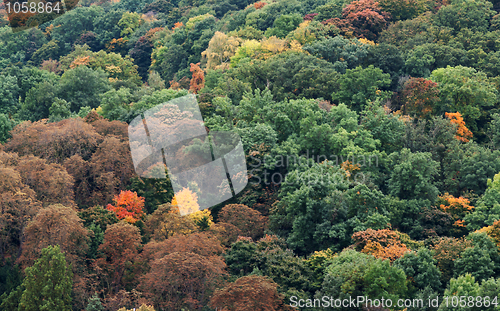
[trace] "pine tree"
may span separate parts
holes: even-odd
[[[54,246],[49,246],[43,249],[41,257],[35,263],[32,267],[26,268],[25,272],[26,276],[23,283],[25,289],[22,295],[19,306],[19,311],[67,311],[71,310],[71,305],[72,273],[70,266],[67,266],[64,254],[60,250],[59,245]]]
[[[103,307],[99,298],[97,295],[92,296],[94,297],[89,298],[89,302],[86,308],[86,311],[104,311],[104,307]]]

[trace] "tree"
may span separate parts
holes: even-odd
[[[104,311],[104,307],[102,306],[100,298],[96,295],[95,295],[90,298],[89,299],[88,304],[85,310],[86,311]]]
[[[237,49],[241,42],[241,39],[234,37],[229,37],[225,34],[217,31],[212,38],[209,43],[208,49],[203,52],[202,56],[207,59],[207,69],[216,69],[220,68],[225,69],[229,67],[230,58],[235,54]]]
[[[425,290],[426,287],[430,287],[437,292],[441,287],[441,273],[436,265],[437,261],[433,258],[432,253],[428,248],[422,248],[415,252],[410,252],[406,253],[401,257],[394,261],[393,265],[403,270],[410,281],[409,293],[419,290]]]
[[[494,222],[500,220],[500,173],[495,175],[493,179],[488,179],[487,183],[488,187],[482,197],[479,198],[476,204],[476,208],[469,214],[465,216],[464,220],[468,227],[473,230],[478,230],[484,226],[488,225],[492,226]]]
[[[24,240],[22,246],[22,253],[18,260],[22,267],[30,266],[40,255],[42,249],[51,245],[58,245],[65,254],[65,256],[74,269],[75,273],[81,269],[84,264],[84,260],[87,249],[88,236],[88,232],[83,226],[79,217],[74,209],[58,204],[54,204],[40,210],[34,218],[24,230]]]
[[[476,247],[470,247],[465,249],[455,261],[454,267],[455,273],[455,277],[462,275],[466,273],[472,275],[472,277],[479,281],[486,280],[495,275],[495,264],[490,256],[489,252],[485,249],[480,247],[474,246]],[[496,248],[494,252],[498,252]]]
[[[206,232],[197,232],[183,235],[177,235],[173,236],[168,239],[159,242],[155,241],[152,241],[145,245],[142,254],[143,258],[150,262],[163,257],[166,255],[177,252],[188,252],[197,254],[206,257],[219,256],[223,252],[223,248],[217,238],[211,234]]]
[[[49,109],[49,121],[52,122],[57,122],[70,117],[71,115],[70,107],[70,103],[62,99],[56,98]]]
[[[140,196],[145,198],[145,208],[147,213],[151,214],[161,205],[171,201],[174,195],[173,189],[165,167],[165,176],[168,178],[162,179],[147,178],[135,177],[135,176],[131,178],[130,188],[129,189],[136,192]]]
[[[487,135],[490,140],[490,147],[497,150],[500,149],[500,113],[496,113],[491,115],[492,119],[488,128]]]
[[[454,269],[454,262],[466,248],[473,246],[469,240],[453,238],[445,237],[438,240],[437,240],[433,247],[434,253],[433,257],[437,260],[437,265],[441,272],[442,284],[447,284],[453,275]]]
[[[426,10],[427,2],[420,0],[407,0],[403,1],[385,0],[380,0],[380,7],[391,15],[392,19],[396,21],[399,20],[405,20],[415,18]]]
[[[342,20],[338,19],[327,20],[326,23],[331,22],[341,29],[343,33],[350,35],[352,34],[359,38],[365,38],[369,40],[375,41],[380,33],[388,26],[391,15],[383,10],[380,6],[379,3],[372,0],[356,0],[347,5],[342,11]]]
[[[239,237],[237,241],[231,244],[231,247],[223,255],[229,271],[232,275],[241,276],[247,275],[251,273],[257,265],[259,258],[257,250],[257,244],[252,241],[248,238]]]
[[[159,206],[152,214],[147,217],[145,224],[147,239],[151,238],[157,241],[161,241],[178,234],[187,234],[198,231],[198,229],[193,219],[188,217],[182,216],[178,213],[175,207],[174,207],[168,203]]]
[[[261,213],[246,206],[241,204],[230,204],[223,207],[219,213],[218,216],[219,221],[231,224],[237,227],[239,230],[240,235],[245,236],[251,237],[255,241],[263,236],[267,221],[266,217],[262,216]]]
[[[44,206],[58,203],[67,206],[74,206],[73,179],[66,171],[62,165],[53,163],[48,163],[48,161],[34,156],[26,156],[19,159],[16,169],[20,174],[23,182],[36,192],[37,198]]]
[[[141,281],[140,287],[148,298],[154,303],[155,307],[180,310],[181,308],[198,309],[207,304],[210,296],[215,289],[223,284],[226,276],[224,261],[218,256],[204,256],[189,250],[189,248],[183,251],[183,245],[175,243],[175,250],[167,250],[167,254],[151,263],[151,268]]]
[[[100,101],[99,95],[104,93],[110,89],[108,76],[104,71],[100,70],[95,71],[86,66],[79,66],[77,67],[66,71],[62,76],[60,82],[60,89],[59,93],[62,98],[71,103],[71,111],[78,112],[81,107],[87,106],[93,108],[98,108]]]
[[[479,284],[476,282],[474,277],[471,274],[467,273],[456,278],[452,278],[444,293],[444,297],[450,297],[449,300],[453,296],[457,296],[474,297],[478,296],[480,288]],[[438,311],[451,310],[455,310],[459,311],[472,310],[468,307],[457,306],[459,307],[452,306],[450,302],[448,305],[442,303],[439,308]],[[482,308],[478,308],[482,310]]]
[[[331,100],[332,92],[338,88],[337,81],[339,75],[332,64],[308,54],[294,51],[287,51],[273,56],[264,61],[254,61],[241,64],[236,68],[228,73],[230,77],[250,84],[253,89],[257,89],[264,90],[266,87],[270,89],[276,101],[281,101],[285,99],[314,98],[323,98],[327,100]],[[220,86],[227,85],[228,81],[224,81]],[[245,92],[241,91],[240,96]]]
[[[454,226],[459,227],[458,229],[462,229],[464,227],[463,220],[465,216],[473,211],[474,207],[470,205],[470,201],[467,199],[462,197],[456,198],[452,196],[447,193],[443,194],[445,195],[440,196],[437,202],[442,210],[446,212],[452,216],[455,221]]]
[[[296,29],[303,20],[303,18],[298,14],[292,14],[288,15],[286,14],[280,16],[276,18],[273,24],[273,28],[269,28],[265,33],[266,37],[275,36],[279,38],[284,38],[292,31]]]
[[[351,239],[351,233],[347,227],[347,203],[344,197],[338,190],[345,190],[348,185],[339,167],[331,165],[326,161],[321,164],[316,164],[311,167],[302,164],[297,170],[289,172],[280,190],[279,201],[271,213],[269,228],[286,239],[291,248],[300,254],[306,254],[316,250],[322,250],[334,245],[339,248],[347,246]],[[322,182],[318,182],[319,176],[328,176],[333,178]]]
[[[378,97],[387,97],[389,93],[379,90],[382,88],[389,86],[391,82],[389,74],[384,74],[381,69],[375,68],[372,64],[367,68],[363,68],[359,66],[354,69],[347,69],[345,74],[340,76],[338,83],[340,90],[332,94],[332,98],[337,102],[346,104],[351,109],[358,112],[362,111],[368,101],[373,101]]]
[[[491,9],[493,5],[491,2],[482,0],[478,1],[464,0],[453,0],[450,5],[444,6],[438,11],[434,17],[434,23],[439,26],[443,26],[452,28],[457,32],[464,28],[470,29],[474,31],[487,32],[489,25],[489,19],[497,13]]]
[[[135,308],[132,310],[124,308],[121,308],[117,310],[119,311],[155,311],[154,307],[153,306],[145,305],[147,304],[143,304],[137,309]]]
[[[120,288],[123,284],[123,279],[128,266],[137,259],[138,249],[141,241],[141,237],[138,228],[126,222],[122,221],[115,224],[108,226],[105,232],[103,244],[99,247],[100,257],[94,263],[95,268],[98,269],[103,285],[109,293],[117,293]]]
[[[437,83],[423,78],[411,78],[405,82],[399,98],[401,100],[402,108],[402,112],[413,117],[421,118],[425,118],[433,114],[435,108],[434,105],[439,99],[439,91]]]
[[[196,212],[200,210],[199,207],[197,194],[189,189],[188,188],[184,188],[177,193],[176,193],[172,200],[171,205],[179,211],[182,216],[191,214]]]
[[[47,310],[62,311],[67,311],[71,310],[71,299],[72,277],[71,266],[67,266],[65,256],[61,251],[59,246],[48,246],[41,251],[41,256],[32,267],[28,267],[25,272],[26,277],[23,283],[24,291],[21,297],[19,305],[19,310],[28,311]]]
[[[371,299],[379,299],[382,297],[396,301],[399,297],[403,297],[407,291],[406,278],[404,271],[389,264],[389,260],[384,260],[376,259],[372,256],[357,252],[353,250],[345,250],[337,256],[333,258],[325,271],[325,278],[321,289],[316,295],[317,299],[321,295],[327,295],[336,298],[344,299],[349,296],[367,296]],[[350,308],[342,308],[342,310],[354,310]],[[361,310],[361,306],[355,310]]]
[[[303,47],[303,50],[334,64],[334,68],[339,72],[344,74],[347,69],[353,69],[360,65],[367,56],[370,45],[362,42],[355,38],[349,39],[340,36],[316,41]],[[379,67],[380,63],[375,65]]]
[[[428,199],[432,202],[436,199],[438,192],[437,187],[432,183],[432,179],[435,174],[438,167],[438,162],[431,160],[431,153],[413,153],[409,150],[405,148],[400,152],[391,154],[390,159],[395,164],[390,178],[387,182],[390,194],[398,197],[402,199],[411,199],[424,198]]]
[[[9,116],[5,114],[1,113],[0,114],[0,143],[4,143],[11,137],[10,132],[14,127],[15,123],[15,121],[9,118]]]
[[[144,209],[144,198],[138,196],[137,193],[128,190],[126,191],[121,191],[119,195],[115,196],[114,201],[114,205],[108,204],[107,209],[116,213],[118,219],[123,219],[128,222],[132,224],[136,222],[144,216],[143,207]]]
[[[37,65],[41,64],[43,60],[56,59],[58,59],[61,55],[61,50],[59,46],[59,42],[56,40],[51,40],[45,44],[33,53],[32,57],[32,61]]]
[[[285,294],[285,298],[289,299],[291,295],[307,296],[309,292],[313,291],[311,279],[312,273],[308,265],[302,258],[295,255],[294,252],[288,249],[284,239],[274,236],[266,235],[256,243],[250,240],[252,238],[239,237],[237,241],[231,245],[231,249],[227,251],[224,255],[225,260],[232,275],[240,277],[249,274],[267,276],[279,285],[281,292]]]
[[[85,45],[83,46],[76,46],[75,51],[61,58],[61,63],[64,70],[73,69],[79,66],[87,66],[94,70],[98,71],[100,69],[108,74],[111,82],[118,83],[118,85],[127,83],[126,84],[131,87],[138,86],[140,83],[140,78],[137,70],[137,66],[133,64],[133,60],[128,56],[123,57],[122,55],[112,52],[108,53],[102,50],[97,52],[92,52],[88,50],[89,46]]]
[[[383,260],[388,259],[392,262],[411,251],[401,240],[400,233],[387,229],[378,230],[368,229],[364,231],[359,231],[353,234],[352,238],[355,242],[355,247],[363,253],[370,254],[376,258],[383,259]]]
[[[132,95],[129,89],[123,87],[117,90],[112,89],[101,95],[101,103],[102,113],[103,117],[111,121],[120,119],[123,116],[127,114],[129,108],[132,101]]]
[[[468,128],[476,135],[480,129],[481,118],[484,118],[485,109],[494,105],[498,99],[498,92],[485,73],[475,70],[476,69],[461,66],[451,67],[449,66],[445,68],[440,68],[433,71],[430,78],[433,81],[438,83],[440,102],[440,109],[436,110],[436,114],[444,114],[444,112],[459,112],[463,117]]]
[[[465,125],[465,123],[459,112],[455,113],[445,113],[445,116],[450,119],[450,122],[457,125],[457,132],[455,137],[460,141],[464,142],[468,142],[470,137],[471,139],[473,135],[472,133]]]
[[[199,67],[200,63],[195,64],[191,63],[191,67],[190,71],[192,72],[192,78],[190,84],[190,91],[196,94],[204,87],[205,81],[204,74],[203,70]]]
[[[133,12],[134,13],[126,12],[124,13],[123,13],[122,17],[118,23],[118,24],[122,29],[121,33],[120,34],[124,39],[128,39],[128,36],[134,33],[135,30],[140,26],[141,22],[143,22],[141,19],[141,15],[137,13]]]
[[[0,201],[0,208],[2,212],[0,215],[0,251],[3,255],[3,259],[0,265],[5,265],[5,260],[10,256],[14,258],[18,256],[23,238],[23,233],[30,220],[35,216],[41,207],[41,203],[36,198],[35,192],[23,183],[19,172],[12,167],[7,165],[10,161],[18,160],[14,155],[0,152],[0,162],[3,162],[0,166],[0,191],[2,199]]]
[[[288,309],[284,306],[283,295],[277,292],[277,284],[263,276],[250,275],[239,278],[234,282],[220,290],[216,290],[210,300],[210,305],[214,308],[222,308],[229,311],[237,311],[266,310],[273,311]]]
[[[50,108],[58,94],[59,90],[59,85],[55,83],[58,81],[49,81],[43,81],[39,83],[34,85],[31,89],[28,90],[25,96],[25,101],[21,105],[20,114],[24,119],[33,121],[37,121],[41,119],[48,118],[50,113]]]
[[[14,113],[18,110],[19,102],[18,97],[19,99],[19,88],[16,76],[5,75],[1,75],[0,78],[0,113],[8,114],[9,113]]]

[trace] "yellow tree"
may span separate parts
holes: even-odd
[[[178,210],[181,215],[187,215],[199,211],[199,207],[197,194],[193,192],[187,188],[183,188],[183,190],[177,192],[172,200],[171,204],[173,208]]]
[[[209,43],[209,47],[203,53],[202,51],[202,56],[207,59],[207,69],[225,69],[229,68],[230,58],[235,54],[237,49],[241,43],[242,39],[236,37],[228,36],[226,34],[217,31],[212,38]]]

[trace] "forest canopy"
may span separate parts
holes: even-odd
[[[335,300],[360,296],[394,301],[394,306],[383,310],[499,310],[500,298],[500,1],[484,0],[81,0],[74,8],[49,21],[23,31],[12,32],[4,3],[0,3],[0,240],[0,311],[49,310],[101,311],[156,310],[376,310],[368,305],[316,308],[307,306],[326,296]],[[129,141],[128,124],[149,109],[187,95],[196,96],[207,131],[234,131],[241,139],[248,170],[248,186],[229,200],[201,211],[199,207],[200,188],[174,193],[173,180],[146,178],[135,173]],[[445,297],[481,297],[482,306],[445,306]],[[424,307],[396,308],[398,299],[424,300]],[[179,152],[186,166],[193,160],[190,153],[200,146],[194,143]],[[168,176],[168,167],[154,162],[146,170]],[[429,299],[439,299],[439,307],[428,305]],[[181,216],[181,205],[194,212]]]

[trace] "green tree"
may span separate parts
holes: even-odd
[[[325,249],[333,245],[339,247],[346,246],[346,242],[350,241],[350,236],[345,227],[345,223],[347,215],[346,207],[343,200],[338,200],[339,193],[334,191],[338,189],[345,190],[348,186],[341,169],[337,166],[330,165],[326,161],[321,164],[305,165],[305,162],[297,169],[292,171],[287,175],[279,196],[280,200],[270,215],[270,229],[287,238],[287,242],[293,250],[300,254],[305,254],[317,250]]]
[[[340,36],[321,40],[305,46],[302,48],[306,51],[316,56],[334,64],[335,70],[341,73],[345,73],[347,69],[353,69],[360,65],[368,54],[368,52],[370,45],[361,42],[357,39],[347,39]],[[380,67],[378,63],[376,67]]]
[[[56,82],[46,81],[38,83],[34,86],[27,92],[25,101],[21,104],[20,114],[21,118],[26,120],[37,121],[41,119],[48,118],[50,113],[50,108],[54,100],[57,96],[59,91],[59,87]]]
[[[489,27],[489,21],[492,16],[496,14],[492,9],[493,5],[490,1],[482,0],[453,0],[450,5],[444,6],[438,11],[434,17],[434,23],[439,26],[443,26],[452,28],[457,32],[464,28],[468,28],[475,31],[487,32]]]
[[[32,56],[32,61],[37,65],[41,64],[43,60],[55,59],[56,61],[61,56],[60,52],[59,42],[56,40],[52,40],[47,43],[46,43],[35,52]]]
[[[500,149],[500,114],[496,113],[491,115],[492,119],[489,126],[487,133],[487,135],[490,140],[490,148],[492,148],[498,150]]]
[[[128,39],[128,36],[134,33],[134,32],[140,25],[142,21],[141,18],[140,14],[133,12],[134,13],[126,12],[122,15],[122,17],[118,23],[118,24],[122,29],[121,33],[120,34],[123,38]]]
[[[11,113],[15,113],[19,107],[19,88],[17,79],[15,76],[5,75],[0,75],[0,113],[4,113],[6,114]]]
[[[475,297],[479,296],[480,287],[478,283],[476,282],[474,277],[471,274],[467,273],[464,275],[462,275],[457,278],[452,278],[449,283],[444,293],[444,297],[448,297],[449,304],[441,303],[441,304],[438,310],[440,311],[451,310],[458,311],[485,310],[481,308],[476,308],[472,309],[468,307],[464,307],[458,306],[459,307],[452,306],[451,299],[452,296],[456,296]]]
[[[488,251],[482,248],[478,247],[470,247],[465,250],[458,259],[455,260],[455,276],[463,275],[465,273],[469,274],[473,277],[479,281],[487,279],[493,276],[494,274],[495,263],[492,260]]]
[[[388,97],[389,93],[380,89],[391,85],[390,74],[384,74],[382,70],[371,65],[367,68],[363,68],[359,66],[354,69],[347,69],[345,74],[340,76],[338,83],[338,91],[332,93],[332,97],[336,102],[345,103],[351,109],[358,112],[363,110],[368,101],[373,101],[378,97]]]
[[[292,31],[296,29],[303,20],[299,14],[291,14],[289,15],[281,15],[275,20],[273,24],[273,28],[269,28],[264,34],[268,37],[275,36],[280,38],[284,38]]]
[[[101,95],[101,99],[102,115],[106,118],[111,121],[120,119],[120,117],[126,114],[132,101],[132,97],[130,89],[123,87],[117,90],[113,89]]]
[[[327,20],[333,18],[339,18],[342,16],[342,12],[343,8],[351,1],[341,0],[331,0],[325,4],[318,7],[315,10],[318,14],[315,19],[319,21],[322,21]]]
[[[71,310],[72,269],[67,265],[64,254],[60,250],[59,246],[50,246],[43,249],[40,257],[32,267],[26,268],[25,272],[26,276],[23,282],[24,291],[20,300],[19,311],[34,311],[43,310],[66,311]]]
[[[488,187],[482,197],[478,199],[475,209],[469,214],[467,214],[464,220],[469,228],[473,230],[478,230],[485,226],[491,226],[495,221],[500,220],[500,172],[494,176],[493,180],[488,179],[487,183]]]
[[[485,297],[487,296],[490,297],[490,301],[492,301],[496,298],[496,302],[500,301],[500,278],[494,279],[495,278],[491,278],[487,280],[485,280],[482,282],[480,287],[478,296]],[[490,311],[497,310],[498,310],[498,305],[490,305],[490,307],[484,307],[480,309],[482,310]]]
[[[399,152],[392,153],[389,157],[393,164],[393,169],[387,182],[390,194],[398,197],[402,199],[429,199],[431,202],[435,200],[438,194],[438,188],[431,182],[438,168],[438,162],[431,159],[431,154],[426,152],[413,153],[408,149],[404,148]]]
[[[70,107],[70,103],[62,99],[56,98],[55,97],[54,101],[49,109],[49,121],[53,122],[57,122],[61,120],[69,118],[71,115]]]
[[[89,298],[87,307],[86,307],[85,311],[104,311],[104,307],[102,306],[100,298],[95,294],[95,295],[90,298]]]
[[[423,290],[427,287],[430,287],[437,292],[441,287],[441,283],[440,279],[441,273],[436,265],[436,261],[432,256],[431,251],[426,248],[422,248],[415,252],[408,252],[394,262],[393,266],[397,267],[403,270],[410,281],[409,283],[410,287],[408,291],[413,292],[419,290]]]
[[[10,132],[13,128],[15,124],[15,121],[9,118],[9,116],[2,113],[0,113],[0,143],[4,143],[11,137]]]
[[[71,103],[71,112],[78,112],[81,107],[87,106],[93,108],[97,108],[100,103],[99,95],[104,93],[110,89],[109,81],[105,72],[99,69],[95,71],[88,67],[84,66],[79,66],[66,72],[61,76],[59,93],[61,98]]]
[[[498,100],[498,92],[495,86],[484,73],[471,68],[461,66],[451,67],[449,66],[445,68],[440,68],[433,71],[430,78],[433,81],[438,83],[439,93],[440,100],[434,108],[435,114],[443,114],[446,112],[460,112],[464,119],[469,129],[477,136],[487,114],[486,109],[493,106]]]
[[[325,271],[325,278],[321,289],[316,295],[316,299],[326,295],[335,298],[345,299],[349,296],[367,296],[371,299],[379,299],[383,297],[395,301],[405,296],[407,290],[405,273],[400,269],[394,266],[391,266],[389,260],[384,260],[377,259],[372,256],[357,252],[353,250],[345,250],[332,259],[330,264]],[[362,310],[362,305],[357,308],[343,308],[340,310]],[[334,310],[339,308],[326,308],[326,310]]]

